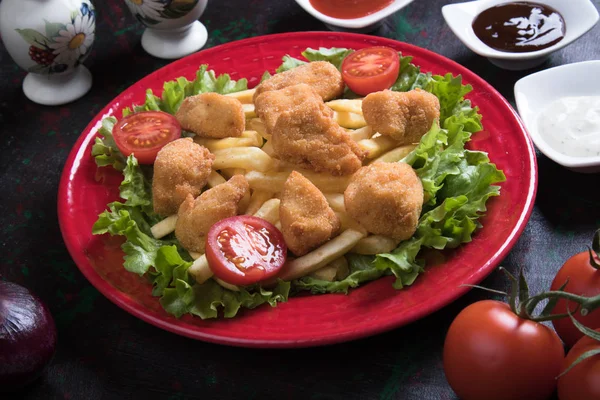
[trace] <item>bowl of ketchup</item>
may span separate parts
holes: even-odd
[[[368,32],[376,29],[385,18],[404,7],[414,0],[295,0],[307,12],[324,23],[329,29],[337,31],[349,31]]]
[[[447,5],[442,7],[442,13],[449,27],[466,46],[476,53],[487,58],[495,65],[505,69],[518,70],[533,68],[544,62],[553,52],[570,44],[591,29],[597,22],[599,18],[598,12],[591,0],[533,0],[529,1],[493,0],[482,0]]]

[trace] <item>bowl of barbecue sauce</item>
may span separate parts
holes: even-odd
[[[385,18],[404,7],[414,0],[296,0],[297,3],[307,12],[322,22],[330,29],[334,31],[367,32],[371,32],[378,28]]]
[[[592,28],[599,19],[598,11],[590,0],[545,0],[543,4],[538,2],[501,0],[480,0],[470,2],[453,4],[442,7],[442,13],[449,27],[466,46],[476,53],[489,59],[493,64],[505,69],[518,70],[532,68],[542,63],[555,51],[571,43]]]

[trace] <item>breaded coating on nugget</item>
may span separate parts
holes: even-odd
[[[325,242],[337,233],[340,228],[340,221],[321,192],[313,183],[298,172],[293,171],[286,180],[282,191],[279,212],[283,235],[288,248],[297,256],[302,256]]]
[[[272,131],[272,144],[276,158],[317,172],[327,171],[333,175],[344,175],[351,174],[359,169],[366,154],[344,129],[340,127],[330,114],[326,105],[321,101],[320,103],[308,102],[299,107],[281,113]]]
[[[237,215],[239,211],[238,207],[241,199],[249,192],[249,187],[248,183],[243,175],[235,175],[226,182],[218,185],[204,192],[195,199],[189,194],[185,200],[181,205],[179,209],[175,232],[176,237],[186,250],[201,253],[205,253],[205,247],[206,235],[213,224],[223,219]]]
[[[438,99],[434,94],[418,89],[407,92],[397,92],[388,90],[372,93],[366,96],[362,103],[362,109],[365,120],[375,131],[393,138],[404,144],[418,143],[423,135],[429,131],[435,119],[440,119],[440,105]]]
[[[183,129],[193,132],[201,137],[216,138],[237,137],[241,136],[245,128],[245,116],[242,104],[239,100],[231,97],[215,93],[204,93],[185,98],[175,115],[180,124]]]
[[[265,124],[268,133],[272,133],[275,124],[280,114],[285,111],[289,111],[298,107],[303,107],[309,103],[320,104],[324,102],[311,86],[303,84],[292,85],[282,89],[264,92],[255,98],[255,109],[256,113]],[[325,113],[333,117],[333,111],[328,106],[324,110]]]
[[[391,237],[397,240],[404,240],[409,238],[415,233],[422,208],[424,197],[422,183],[411,166],[400,162],[392,163],[376,162],[362,168],[354,174],[344,194],[345,207],[348,214],[357,221],[370,233]]]
[[[195,197],[199,195],[207,182],[215,156],[206,148],[193,142],[192,138],[182,138],[173,141],[164,146],[158,153],[154,165],[154,173],[152,182],[153,204],[154,212],[160,215],[165,216],[176,214],[180,205],[188,195]]]
[[[328,62],[324,61],[317,61],[305,64],[284,72],[278,73],[269,78],[258,85],[252,101],[256,102],[256,98],[262,93],[268,91],[277,90],[300,83],[304,83],[312,87],[325,102],[342,95],[345,85],[341,74],[335,66]]]

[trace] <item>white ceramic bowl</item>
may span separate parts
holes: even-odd
[[[442,13],[447,23],[456,36],[470,49],[474,52],[489,59],[495,65],[508,70],[519,70],[532,68],[542,63],[553,52],[570,44],[592,28],[597,23],[599,16],[597,9],[590,0],[532,0],[532,2],[542,3],[556,9],[564,18],[566,30],[564,38],[557,43],[547,48],[536,51],[521,53],[502,52],[489,47],[478,38],[473,31],[472,24],[476,16],[488,8],[501,4],[514,2],[510,0],[481,0],[447,5],[442,7]]]
[[[518,111],[533,142],[540,151],[555,162],[577,172],[600,172],[600,156],[584,157],[576,157],[564,155],[551,145],[539,131],[539,116],[551,103],[560,98],[570,96],[600,96],[600,79],[596,79],[600,74],[600,60],[594,60],[563,65],[545,70],[526,76],[515,83],[514,89],[515,97]]]
[[[307,12],[327,25],[331,29],[337,31],[345,31],[368,32],[376,29],[383,19],[394,13],[412,2],[414,0],[394,0],[394,2],[388,6],[374,13],[364,17],[352,19],[345,19],[333,18],[319,12],[311,5],[310,0],[296,0],[297,3]]]

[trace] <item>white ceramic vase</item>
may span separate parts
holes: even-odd
[[[88,92],[92,83],[91,72],[81,64],[89,54],[95,37],[95,23],[96,17],[93,5],[89,0],[1,0],[0,5],[0,35],[9,54],[18,65],[29,72],[23,82],[23,91],[28,98],[37,103],[47,105],[60,105],[76,100]]]
[[[141,40],[142,47],[150,54],[156,57],[166,59],[176,59],[198,51],[204,46],[207,40],[207,31],[204,25],[198,21],[207,6],[207,0],[124,0],[135,17],[146,27]]]

